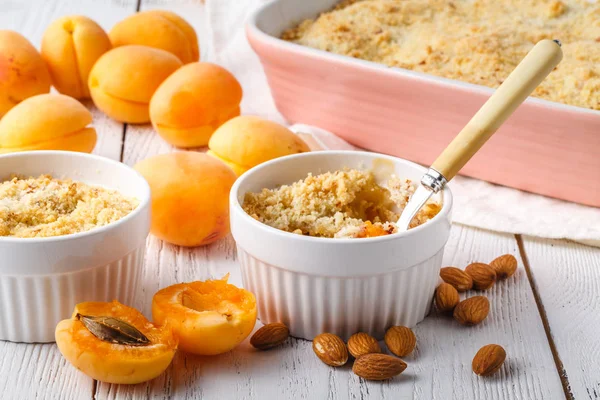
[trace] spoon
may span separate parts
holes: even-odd
[[[406,231],[414,217],[432,195],[440,191],[461,169],[486,142],[516,109],[558,64],[562,58],[561,43],[557,40],[546,40],[538,42],[454,139],[442,152],[423,176],[419,185],[406,206],[396,224],[398,231]]]

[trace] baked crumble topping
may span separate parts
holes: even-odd
[[[378,185],[372,172],[353,169],[347,169],[316,175],[310,174],[303,180],[274,189],[264,189],[259,193],[246,193],[242,208],[255,219],[272,227],[297,234],[320,237],[333,238],[347,237],[360,238],[385,235],[397,232],[395,223],[416,188],[410,180],[402,180],[394,176],[391,177],[386,188]],[[422,224],[435,216],[442,207],[431,199],[419,212],[412,222],[411,227]]]
[[[553,101],[576,106],[600,110],[600,1],[573,0],[348,0],[340,3],[331,11],[323,13],[314,20],[305,20],[298,26],[283,33],[283,39],[318,49],[384,64],[495,88],[502,82],[538,41],[545,39],[561,39],[564,59],[534,92],[534,96]]]
[[[119,220],[135,209],[139,203],[137,199],[124,196],[117,191],[97,186],[92,186],[68,179],[62,180],[53,178],[49,175],[43,175],[37,178],[14,176],[9,180],[0,183],[0,236],[27,238],[59,236],[87,231]]]

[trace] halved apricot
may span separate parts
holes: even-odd
[[[72,317],[58,323],[55,333],[56,342],[61,353],[71,364],[90,377],[103,382],[121,384],[134,384],[150,380],[161,374],[170,364],[177,348],[177,341],[169,327],[157,327],[149,321],[137,310],[126,306],[116,301],[108,302],[85,302],[76,305]]]
[[[255,326],[257,313],[256,302],[254,295],[248,291],[228,283],[226,277],[220,280],[199,281],[172,285],[159,291],[154,295],[152,305],[153,320],[160,324],[168,323],[179,340],[179,348],[187,352],[200,355],[214,355],[226,352],[234,348],[248,336]]]

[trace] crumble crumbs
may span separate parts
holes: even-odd
[[[112,223],[127,215],[137,207],[139,203],[137,199],[124,196],[117,191],[97,186],[92,186],[68,179],[62,180],[53,178],[49,175],[42,175],[38,178],[14,176],[9,180],[0,183],[0,236],[26,238],[59,236],[82,232]]]
[[[259,193],[246,193],[242,208],[255,219],[277,229],[298,234],[319,237],[334,238],[347,237],[360,238],[387,235],[397,232],[396,222],[401,212],[415,190],[415,185],[409,180],[401,180],[395,176],[390,178],[387,189],[377,184],[373,173],[354,169],[347,169],[316,175],[310,174],[303,180],[274,189],[264,189]],[[424,223],[435,216],[442,207],[431,199],[412,221],[411,228]]]

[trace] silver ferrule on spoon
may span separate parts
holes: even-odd
[[[462,168],[517,108],[558,64],[562,58],[561,43],[557,40],[541,40],[533,48],[452,141],[437,158],[423,177],[420,184],[403,211],[397,223],[398,231],[407,230],[413,218],[434,193],[439,192]]]

